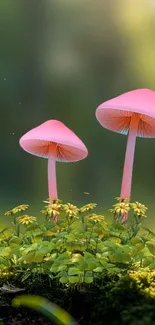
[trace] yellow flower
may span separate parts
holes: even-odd
[[[7,211],[5,214],[6,216],[16,214],[16,213],[24,211],[28,209],[29,207],[29,205],[20,205],[16,207],[11,210]]]
[[[114,209],[112,209],[114,213],[123,215],[129,212],[130,208],[130,207],[129,203],[122,202],[120,203],[115,203],[117,204],[113,205]]]
[[[115,197],[116,200],[120,202],[125,202],[125,203],[129,202],[129,198],[119,197]]]
[[[88,211],[93,209],[98,205],[94,203],[89,203],[91,204],[88,204],[80,208],[80,212],[83,212]]]
[[[78,207],[73,205],[69,203],[68,204],[64,204],[63,207],[63,208],[66,213],[67,214],[71,217],[76,217],[79,212],[79,209],[77,208]]]
[[[49,204],[49,205],[45,207],[45,208],[46,213],[44,213],[50,216],[52,216],[59,215],[61,211],[61,205],[59,204]]]
[[[148,209],[146,206],[136,201],[135,203],[131,203],[130,205],[132,208],[135,214],[139,216],[142,215],[140,216],[145,216],[145,214]]]
[[[13,210],[8,210],[10,211],[6,211],[4,215],[6,216],[13,215],[13,213],[14,215]]]
[[[92,214],[88,216],[91,220],[92,219],[97,222],[101,222],[104,221],[104,216],[102,215]]]
[[[47,217],[48,213],[47,209],[43,209],[45,210],[40,210],[41,213],[46,215]]]
[[[23,215],[16,218],[16,220],[20,223],[24,225],[24,224],[29,225],[27,224],[31,224],[35,222],[36,222],[36,217],[27,215]]]
[[[115,213],[115,209],[108,209],[109,212],[114,213]]]

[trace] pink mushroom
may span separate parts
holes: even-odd
[[[29,131],[24,135],[21,138],[19,142],[20,146],[27,152],[36,156],[46,158],[48,159],[48,184],[49,198],[53,199],[58,197],[57,196],[56,168],[56,162],[75,162],[83,159],[87,157],[88,151],[86,147],[82,141],[67,127],[61,122],[56,120],[49,120],[35,128]]]
[[[143,137],[148,138],[155,137],[155,92],[151,90],[147,89],[140,89],[136,90],[130,91],[119,96],[109,100],[103,103],[97,108],[96,113],[96,117],[100,124],[104,127],[115,132],[123,134],[128,135],[127,143],[123,173],[121,190],[120,197],[130,199],[131,194],[132,174],[134,158],[134,154],[136,141],[136,137]]]

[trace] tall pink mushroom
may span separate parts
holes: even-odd
[[[96,113],[96,117],[100,124],[104,127],[115,132],[123,134],[128,135],[127,143],[124,166],[120,196],[124,198],[130,198],[131,194],[132,174],[134,158],[134,154],[136,141],[136,137],[142,137],[149,138],[155,137],[155,92],[151,90],[147,89],[139,89],[130,91],[119,96],[109,100],[103,103],[97,108]]]
[[[82,141],[67,127],[61,122],[56,120],[49,120],[35,128],[29,131],[24,135],[21,138],[19,142],[20,146],[27,152],[36,156],[46,158],[48,159],[48,184],[49,198],[57,198],[57,193],[56,170],[56,162],[75,162],[83,159],[87,157],[88,151],[86,147]]]

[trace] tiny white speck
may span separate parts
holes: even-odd
[[[6,81],[6,78],[4,78],[4,81]]]
[[[21,105],[21,102],[19,102],[19,105]]]

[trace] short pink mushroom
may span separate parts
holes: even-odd
[[[57,193],[56,170],[56,162],[75,162],[83,159],[87,157],[88,151],[86,147],[82,141],[77,137],[73,131],[72,131],[61,122],[56,120],[49,120],[35,128],[29,131],[24,135],[21,138],[19,142],[20,146],[27,152],[36,156],[46,158],[48,159],[48,186],[49,198],[52,199],[57,198]]]
[[[96,113],[96,117],[100,124],[104,127],[115,132],[123,134],[128,135],[127,143],[124,166],[121,189],[120,197],[130,199],[131,194],[132,174],[134,158],[135,147],[136,141],[136,137],[155,138],[155,92],[151,90],[147,89],[138,89],[136,90],[130,91],[119,96],[109,100],[103,103],[97,108]]]

